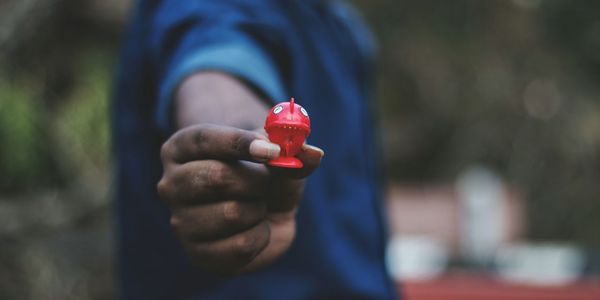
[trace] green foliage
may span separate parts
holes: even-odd
[[[57,146],[61,153],[62,158],[68,161],[70,172],[78,175],[89,172],[93,172],[95,176],[103,176],[108,169],[109,161],[109,118],[108,114],[110,73],[110,60],[104,55],[96,53],[90,53],[84,59],[73,93],[58,111],[54,117],[54,124],[60,142]]]
[[[23,187],[36,181],[42,175],[39,168],[43,168],[44,144],[40,138],[42,114],[39,105],[34,99],[35,86],[30,83],[18,82],[0,79],[0,145],[2,145],[0,149],[0,188],[11,188],[19,186]]]
[[[50,93],[40,88],[43,82],[40,78],[32,77],[28,80],[0,80],[0,141],[2,146],[0,150],[0,191],[17,191],[69,182],[84,175],[107,177],[109,162],[109,133],[108,96],[111,62],[107,54],[87,52],[82,58],[76,71],[77,75],[73,90],[65,100],[52,102],[52,106],[42,101],[40,95]]]

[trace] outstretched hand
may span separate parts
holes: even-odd
[[[260,133],[224,126],[202,124],[188,127],[177,132],[163,144],[161,155],[164,171],[163,176],[157,187],[158,193],[171,209],[171,225],[193,264],[219,274],[237,274],[261,268],[271,263],[288,249],[295,236],[295,213],[304,189],[304,181],[319,165],[324,153],[321,149],[305,144],[297,157],[305,166],[300,169],[284,169],[268,167],[263,163],[279,156],[279,146],[271,143]]]

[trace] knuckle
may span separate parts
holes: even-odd
[[[164,178],[162,178],[157,184],[157,192],[160,198],[164,200],[165,200],[169,197],[170,191],[170,185],[166,179]]]
[[[227,166],[224,164],[217,161],[210,163],[206,172],[206,184],[210,187],[214,189],[224,189],[227,185],[226,181],[228,170]]]
[[[242,134],[241,134],[232,139],[231,149],[232,148],[234,152],[239,154],[242,153],[247,152],[249,147],[249,143],[247,141],[248,139]]]
[[[163,162],[168,160],[170,155],[170,151],[171,145],[170,141],[166,141],[166,142],[162,144],[160,151],[160,156]]]
[[[173,230],[177,232],[181,229],[182,225],[182,220],[178,216],[174,215],[170,217],[170,225]]]
[[[236,256],[240,259],[244,260],[252,258],[255,254],[257,249],[256,248],[256,239],[248,235],[242,235],[237,237],[235,241],[235,250]]]
[[[223,211],[224,219],[229,222],[240,222],[242,218],[243,212],[243,210],[240,204],[236,202],[229,202],[224,204]]]
[[[195,127],[195,128],[192,139],[192,142],[197,151],[201,151],[205,148],[208,141],[207,134],[207,133],[210,129],[210,125],[206,124],[200,124]]]

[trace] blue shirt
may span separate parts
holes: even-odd
[[[367,100],[369,71],[373,48],[369,33],[361,24],[354,11],[345,4],[332,1],[305,0],[215,1],[148,1],[138,3],[122,54],[113,107],[115,143],[117,155],[117,208],[118,248],[121,295],[123,299],[394,299],[397,293],[384,268],[385,231],[382,220],[381,203],[372,120]],[[310,113],[312,129],[308,142],[324,149],[326,154],[319,169],[309,177],[297,217],[297,236],[289,251],[275,263],[260,271],[232,278],[219,277],[191,266],[169,225],[169,211],[158,198],[154,188],[163,173],[159,157],[160,146],[173,131],[172,93],[187,75],[202,70],[220,70],[238,77],[268,99],[278,103],[292,96]]]

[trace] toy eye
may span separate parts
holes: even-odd
[[[275,114],[279,114],[283,109],[283,107],[282,106],[278,106],[274,108],[273,113]]]
[[[300,108],[302,109],[300,109],[303,115],[306,115],[304,116],[308,117],[308,114],[306,110],[302,107]]]

